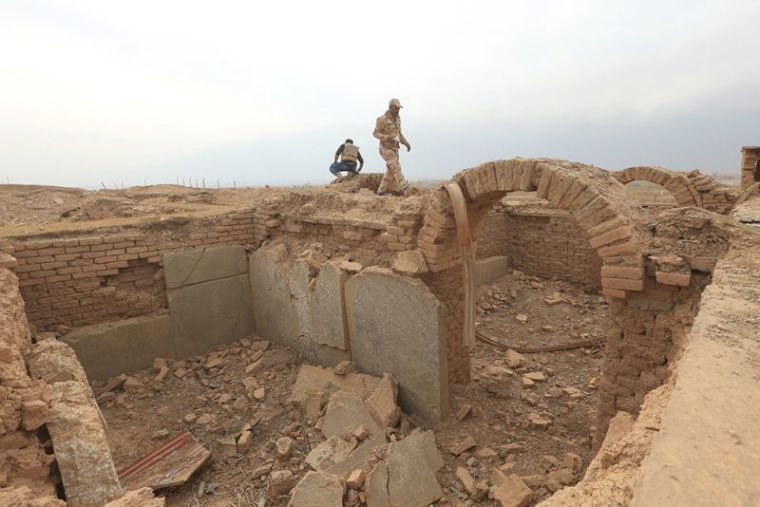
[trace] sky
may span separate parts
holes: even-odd
[[[403,129],[413,148],[409,153],[402,149],[401,162],[408,180],[446,179],[462,169],[499,158],[540,156],[576,160],[612,170],[638,165],[658,165],[676,170],[698,169],[708,173],[738,173],[741,145],[760,145],[760,0],[601,0],[467,1],[302,2],[216,1],[0,0],[0,182],[94,187],[166,183],[205,179],[207,185],[322,184],[332,179],[328,169],[338,145],[349,136],[361,147],[367,173],[385,170],[371,130],[392,96],[401,100]]]

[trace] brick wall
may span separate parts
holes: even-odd
[[[722,214],[726,214],[732,209],[733,205],[740,193],[740,188],[721,184],[711,177],[700,173],[699,171],[692,171],[686,175],[694,186],[700,196],[702,208]]]
[[[162,255],[170,251],[209,246],[244,245],[254,243],[253,211],[249,210],[196,221],[158,223],[125,232],[94,231],[84,234],[73,232],[61,234],[57,237],[29,237],[11,238],[10,246],[17,261],[16,271],[29,320],[41,330],[53,329],[59,325],[74,327],[149,314],[166,308],[166,293],[161,264]]]
[[[752,185],[755,182],[754,177],[755,162],[760,158],[760,147],[756,146],[744,146],[741,150],[742,155],[741,158],[741,188],[745,189]]]
[[[162,267],[162,255],[168,252],[205,247],[239,245],[258,247],[265,239],[281,239],[291,244],[295,253],[313,243],[322,243],[332,256],[345,254],[366,265],[389,266],[398,252],[415,248],[415,241],[421,222],[421,208],[402,204],[395,212],[374,221],[348,214],[342,217],[320,216],[315,213],[298,213],[303,196],[294,193],[284,197],[268,199],[248,209],[207,218],[175,218],[160,222],[139,224],[123,228],[109,227],[82,232],[73,231],[7,238],[0,248],[17,258],[13,265],[18,276],[29,320],[41,330],[52,330],[61,325],[76,327],[155,313],[167,309],[167,299]]]
[[[590,289],[599,289],[601,285],[601,261],[595,250],[590,247],[586,233],[582,231],[566,211],[534,206],[525,207],[497,204],[485,219],[477,241],[477,258],[484,258],[496,255],[505,255],[509,257],[513,268],[535,276],[554,277],[582,284]]]

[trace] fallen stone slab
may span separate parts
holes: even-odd
[[[427,453],[420,448],[419,441],[409,441],[405,439],[399,442],[394,442],[389,445],[387,461],[388,475],[388,492],[390,505],[401,507],[425,507],[441,498],[443,492],[439,484]]]
[[[51,387],[54,397],[51,407],[50,419],[47,424],[68,504],[73,507],[80,506],[100,506],[120,497],[123,492],[116,472],[100,414],[91,398],[91,392],[80,382],[76,381],[54,382]]]
[[[458,456],[464,452],[476,446],[476,442],[473,437],[469,435],[459,440],[450,445],[448,450],[452,455]]]
[[[313,390],[318,389],[325,393],[333,393],[339,391],[357,394],[364,400],[375,391],[380,382],[381,378],[359,373],[349,373],[345,375],[338,375],[329,369],[303,364],[300,369],[288,401],[303,404]]]
[[[530,503],[532,496],[532,491],[517,474],[512,474],[508,476],[495,469],[491,476],[491,482],[494,487],[493,494],[494,498],[500,507],[525,507]]]
[[[79,362],[75,352],[69,345],[55,340],[45,340],[36,344],[26,359],[32,378],[42,380],[50,385],[60,382],[76,381],[81,384],[86,395],[97,411],[103,426],[107,428],[107,424],[97,404],[96,399],[88,381],[87,375]]]
[[[458,467],[455,472],[455,476],[467,494],[471,495],[475,493],[475,480],[467,469],[463,467]]]
[[[273,498],[289,492],[294,487],[295,478],[290,470],[278,470],[270,473],[270,492]]]
[[[388,469],[385,461],[380,461],[369,473],[366,480],[365,492],[368,507],[390,507],[390,501],[388,489]]]
[[[421,251],[418,249],[403,251],[398,253],[392,265],[392,269],[396,272],[405,275],[415,276],[427,273],[429,269],[424,257]]]
[[[506,353],[506,357],[507,365],[511,368],[520,368],[526,364],[526,360],[525,356],[517,352],[512,349],[508,349]]]
[[[346,485],[350,488],[358,490],[362,487],[366,479],[366,474],[363,469],[357,469],[352,471],[346,481]]]
[[[326,470],[336,464],[346,460],[355,447],[353,443],[348,442],[337,436],[333,435],[312,449],[305,459],[306,463],[316,471],[321,471]]]
[[[365,402],[370,412],[381,427],[392,428],[397,426],[401,417],[401,408],[397,405],[398,389],[398,385],[394,377],[389,374],[384,374],[382,379],[373,393],[369,396]]]
[[[425,456],[430,467],[435,472],[439,471],[445,464],[436,444],[434,431],[424,431],[417,428],[404,439],[405,445],[413,448],[415,452],[419,451]]]
[[[375,421],[361,398],[355,394],[339,391],[331,396],[326,408],[322,428],[323,434],[328,437],[335,436],[350,435],[358,426],[363,426],[369,431],[369,436],[356,447],[344,461],[337,463],[329,468],[329,472],[345,477],[353,470],[362,466],[370,456],[372,449],[386,445],[385,432]]]
[[[288,503],[288,507],[343,507],[343,496],[345,492],[345,487],[341,478],[335,475],[323,472],[319,472],[309,471],[292,490],[291,497]]]

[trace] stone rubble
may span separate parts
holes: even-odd
[[[392,376],[386,375],[374,382],[366,382],[366,376],[341,369],[331,371],[310,366],[303,366],[290,399],[306,414],[311,399],[309,391],[302,386],[306,378],[316,381],[311,386],[321,386],[331,392],[321,420],[321,430],[326,439],[314,447],[304,460],[311,469],[294,488],[289,505],[333,505],[354,506],[366,503],[370,507],[395,506],[426,507],[444,495],[435,473],[444,466],[432,432],[413,430],[397,405],[398,385]],[[310,496],[324,503],[305,503]],[[334,388],[338,385],[349,387],[350,391]],[[410,426],[403,432],[398,424]],[[277,450],[279,456],[279,440]]]

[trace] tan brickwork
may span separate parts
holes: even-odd
[[[658,167],[641,166],[629,168],[613,173],[614,177],[624,184],[636,181],[646,181],[663,186],[672,194],[679,206],[692,206],[699,207],[725,215],[731,208],[739,193],[737,188],[720,184],[713,178],[696,171],[681,173]],[[743,162],[743,167],[750,164]]]
[[[483,220],[477,242],[477,255],[480,259],[498,255],[507,256],[513,268],[532,275],[562,279],[581,284],[590,289],[601,289],[601,279],[600,274],[601,260],[595,250],[590,247],[586,233],[579,227],[566,211],[536,206],[511,206],[498,203],[492,209],[488,216]]]
[[[247,245],[255,242],[253,226],[255,210],[248,210],[181,225],[174,224],[170,229],[160,224],[128,232],[94,231],[85,236],[78,233],[61,233],[59,237],[27,237],[9,238],[17,261],[16,270],[29,321],[40,330],[51,330],[61,325],[75,327],[148,314],[167,308],[166,292],[161,269],[162,254],[175,250],[208,246]]]

